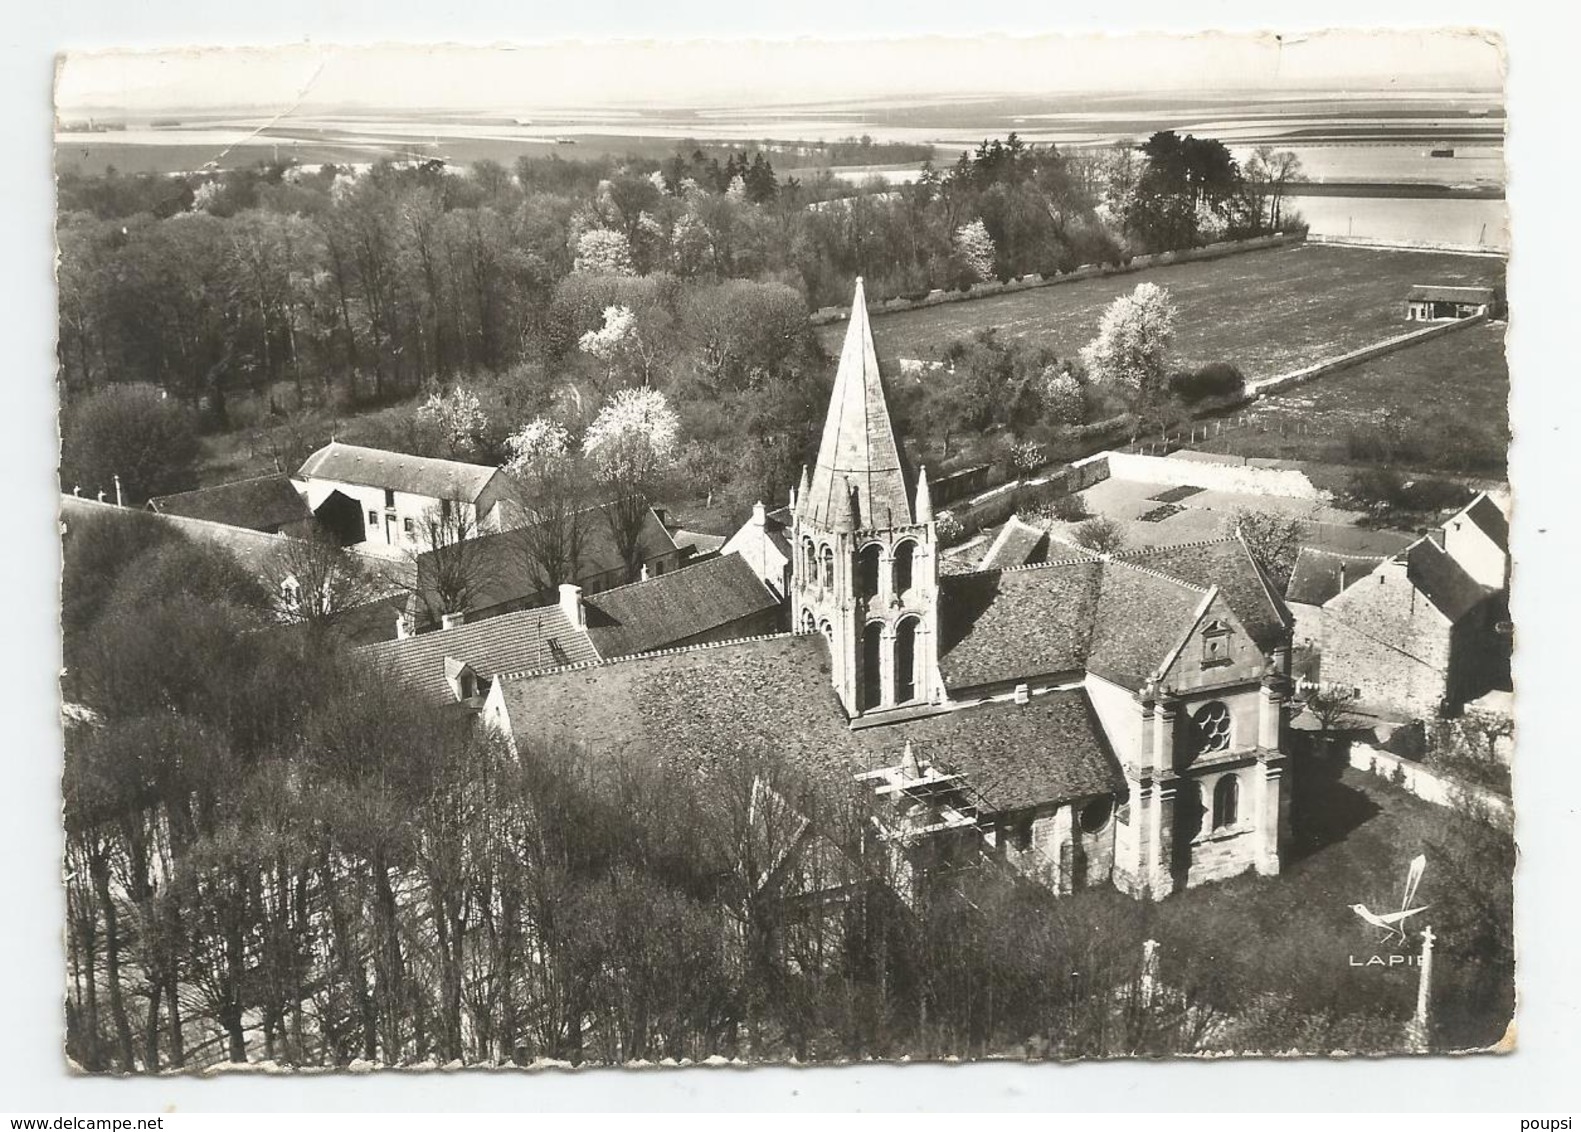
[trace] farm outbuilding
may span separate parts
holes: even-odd
[[[1503,314],[1503,297],[1499,290],[1490,286],[1459,286],[1415,285],[1407,295],[1406,320],[1421,321],[1448,320],[1483,315],[1498,317]]]

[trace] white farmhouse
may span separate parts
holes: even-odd
[[[426,517],[433,514],[472,524],[479,531],[500,531],[506,526],[503,505],[511,499],[508,480],[498,468],[331,442],[309,456],[295,477],[313,513],[346,546],[365,542],[400,548],[421,546]]]

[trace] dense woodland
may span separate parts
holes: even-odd
[[[1342,930],[1282,931],[1316,879],[1240,879],[1149,906],[1103,890],[1058,898],[985,865],[948,874],[905,903],[867,833],[865,797],[794,779],[767,751],[702,775],[670,751],[620,761],[597,751],[509,750],[464,709],[430,710],[359,664],[325,623],[280,624],[255,575],[147,513],[107,509],[69,525],[63,591],[66,721],[67,1053],[88,1071],[136,1072],[268,1059],[298,1066],[707,1058],[804,1059],[1001,1054],[1062,1057],[1228,1050],[1380,1051],[1402,1047],[1415,978],[1361,978],[1345,964],[1360,938],[1338,902]],[[1471,817],[1437,814],[1418,833],[1401,810],[1401,846],[1420,835],[1432,862],[1439,962],[1434,1047],[1486,1045],[1500,1036],[1513,1004],[1510,884],[1514,850],[1507,831]],[[1353,837],[1373,803],[1331,781],[1322,758],[1298,758],[1294,788],[1304,800],[1290,861]]]
[[[733,505],[783,497],[814,435],[829,368],[805,322],[809,309],[848,302],[853,277],[865,276],[870,300],[1121,259],[1131,254],[1289,227],[1281,196],[1298,169],[1290,156],[1263,152],[1240,167],[1221,143],[1164,133],[1141,146],[1069,153],[996,138],[942,170],[925,161],[914,185],[850,184],[828,174],[780,179],[768,154],[696,148],[667,160],[523,158],[512,168],[483,161],[462,172],[435,162],[384,162],[364,170],[274,165],[172,176],[62,175],[59,180],[60,384],[66,417],[109,385],[145,383],[190,409],[216,467],[247,437],[266,429],[274,463],[287,468],[334,432],[349,440],[414,450],[426,443],[380,409],[460,382],[479,395],[497,428],[469,458],[499,459],[507,432],[540,414],[575,424],[616,387],[643,383],[664,390],[679,412],[698,467],[721,469],[701,493],[724,490]],[[629,341],[613,356],[591,356],[581,345],[617,306],[636,315]],[[88,445],[67,446],[65,479],[90,491],[110,488]],[[984,455],[984,447],[922,436],[933,462]],[[886,147],[857,140],[821,147],[827,160],[859,160]],[[1008,386],[989,395],[1027,407],[1025,395]],[[1062,421],[1019,413],[1017,430]]]

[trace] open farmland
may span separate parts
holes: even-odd
[[[1399,464],[1431,470],[1501,473],[1509,436],[1508,410],[1509,380],[1502,322],[1465,328],[1262,399],[1233,419],[1246,421],[1193,445],[1196,449],[1244,456],[1332,463],[1355,463],[1362,454],[1354,449],[1354,438],[1395,419],[1405,436]]]
[[[1174,353],[1182,369],[1221,360],[1238,365],[1249,380],[1277,375],[1412,329],[1404,320],[1404,297],[1415,283],[1476,284],[1502,281],[1503,260],[1461,255],[1319,245],[1298,245],[1081,281],[873,317],[875,342],[884,358],[935,358],[953,340],[987,327],[1047,344],[1063,356],[1072,356],[1094,336],[1102,312],[1113,299],[1147,280],[1168,288],[1178,308]],[[819,330],[826,348],[837,354],[845,325],[837,322]]]

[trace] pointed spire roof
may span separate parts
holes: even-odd
[[[933,521],[934,517],[931,501],[931,495],[925,466],[919,468],[916,487],[914,513],[916,522],[921,523],[929,523]]]
[[[850,315],[817,460],[808,490],[799,493],[798,506],[802,517],[832,529],[879,528],[912,523],[911,511],[900,456],[880,376],[867,310],[862,278],[857,277]],[[848,489],[859,514],[854,520]]]

